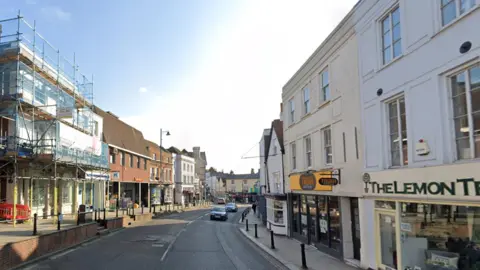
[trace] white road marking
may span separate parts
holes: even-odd
[[[152,244],[152,247],[164,247],[164,244],[160,243],[156,243]]]
[[[68,250],[59,254],[52,256],[48,259],[53,260],[54,260],[67,254],[77,250],[77,248],[73,248],[73,249]]]
[[[165,258],[168,253],[172,247],[176,240],[184,230],[181,230],[170,243],[169,245],[165,251],[161,258],[161,261],[164,261]]]

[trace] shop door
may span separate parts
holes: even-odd
[[[358,202],[358,198],[350,198],[351,214],[352,231],[353,251],[354,259],[359,260],[360,260],[360,250],[361,246],[360,231],[359,209]]]
[[[377,256],[379,256],[380,264],[383,269],[397,269],[397,261],[396,238],[396,234],[395,230],[396,224],[395,215],[390,213],[377,212],[377,223],[379,235],[378,240],[378,245],[377,245],[380,249]]]

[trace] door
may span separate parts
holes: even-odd
[[[353,253],[353,255],[354,259],[359,260],[360,260],[360,250],[361,246],[360,231],[359,209],[359,205],[358,198],[350,198],[350,202],[352,230]]]
[[[379,256],[380,263],[383,269],[397,269],[397,261],[396,238],[396,230],[395,232],[396,224],[395,216],[393,213],[377,212],[377,224],[379,233],[378,242],[379,249],[377,256]]]

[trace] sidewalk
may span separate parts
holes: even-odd
[[[274,235],[275,250],[270,249],[270,231],[262,224],[261,220],[254,215],[252,210],[246,217],[249,223],[249,231],[246,233],[245,222],[241,223],[240,231],[249,239],[266,252],[275,258],[291,270],[296,269],[294,270],[302,269],[300,242],[294,239],[283,236]],[[306,262],[309,269],[322,270],[326,269],[333,270],[354,270],[356,269],[339,260],[319,251],[318,249],[311,245],[305,245]],[[258,238],[255,239],[254,224],[258,224]]]

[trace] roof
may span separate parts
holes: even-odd
[[[154,142],[147,140],[145,140],[147,146],[152,148],[157,149],[159,148],[159,145]],[[170,153],[170,151],[166,149],[162,146],[161,149],[162,147],[162,152],[166,152]]]
[[[280,119],[275,119],[272,123],[271,125],[270,134],[266,140],[265,146],[265,163],[268,159],[269,155],[269,151],[271,140],[273,137],[273,132],[275,132],[281,151],[282,154],[285,154],[285,152],[283,140],[283,121],[279,120]]]
[[[183,153],[177,148],[173,146],[172,145],[169,149],[168,147],[168,151],[172,153],[179,154]]]
[[[216,176],[219,178],[223,178],[228,180],[232,180],[251,179],[258,179],[260,178],[260,174],[259,172],[255,173],[245,174],[232,174],[220,172],[215,172],[211,173],[212,176]]]
[[[94,105],[93,112],[103,117],[103,136],[102,140],[107,144],[117,146],[138,154],[149,156],[147,149],[146,141],[143,136],[142,132],[129,125],[122,121],[116,116],[111,113],[103,111],[103,110],[95,106]]]

